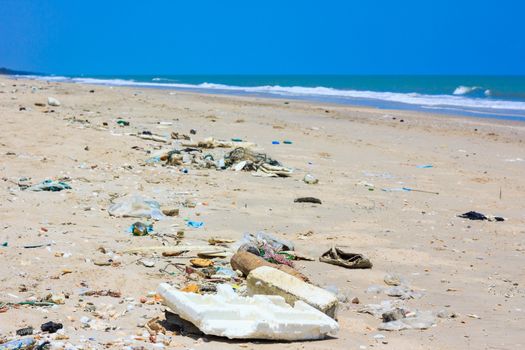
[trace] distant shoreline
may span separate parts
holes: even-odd
[[[229,85],[204,82],[199,84],[191,80],[200,79],[242,79],[246,80],[255,77],[259,79],[285,79],[289,77],[300,77],[308,83],[307,78],[314,79],[318,76],[230,76],[169,76],[163,77],[145,76],[124,76],[114,79],[109,78],[87,77],[78,78],[61,76],[36,75],[24,72],[24,74],[6,74],[14,78],[34,79],[47,81],[112,86],[122,86],[140,88],[148,88],[234,96],[246,96],[264,98],[298,100],[361,107],[369,107],[385,110],[414,111],[439,115],[454,116],[525,122],[525,101],[519,101],[475,98],[458,96],[464,94],[479,92],[476,86],[472,87],[460,86],[454,90],[453,95],[429,95],[417,93],[385,92],[362,90],[346,90],[323,87],[286,86],[274,85],[252,86]],[[325,79],[332,76],[319,76]],[[189,83],[180,80],[189,79]],[[333,76],[334,78],[347,76]]]

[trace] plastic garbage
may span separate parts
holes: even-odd
[[[379,325],[378,329],[388,331],[397,331],[401,330],[408,329],[424,330],[436,325],[436,317],[433,312],[429,311],[415,311],[417,312],[410,313],[405,317],[388,322],[384,322]]]
[[[274,145],[277,145],[281,143],[278,141],[272,141],[273,146]]]
[[[470,211],[463,214],[458,215],[458,217],[463,218],[465,218],[471,220],[478,220],[482,221],[486,220],[491,221],[505,221],[505,218],[498,216],[487,216],[481,213],[474,211]]]
[[[330,334],[335,334],[339,328],[337,322],[316,309],[300,300],[295,302],[293,307],[286,303],[283,297],[273,295],[269,296],[261,295],[250,297],[241,297],[236,294],[231,286],[223,284],[217,286],[217,294],[200,295],[193,293],[180,292],[164,282],[158,287],[158,292],[173,312],[196,326],[205,334],[225,337],[233,339],[308,340],[321,339]]]
[[[160,209],[160,204],[156,201],[137,195],[122,197],[119,201],[113,204],[108,208],[108,212],[111,216],[120,217],[150,218],[157,220],[161,220],[165,218],[165,216]]]
[[[280,238],[278,238],[270,234],[263,232],[259,232],[255,234],[249,233],[245,233],[242,239],[236,242],[232,247],[234,249],[239,249],[242,245],[247,244],[255,246],[259,248],[263,247],[264,245],[268,245],[275,251],[293,251],[295,247],[293,242]]]
[[[28,190],[33,191],[49,191],[54,192],[61,191],[67,189],[71,189],[70,185],[64,182],[47,179],[38,184],[28,187],[27,188]]]
[[[122,119],[118,119],[116,123],[121,126],[129,126],[130,124],[130,122]]]
[[[149,224],[145,224],[141,222],[135,222],[135,223],[131,225],[128,229],[127,233],[131,233],[135,236],[143,236],[147,235],[152,232],[153,232],[153,225]]]
[[[289,140],[285,140],[284,139],[283,144],[292,144],[293,142]]]
[[[231,278],[233,278],[238,277],[237,273],[233,270],[229,268],[223,267],[218,267],[216,270],[216,275],[227,276]]]
[[[310,174],[306,174],[303,179],[303,181],[307,184],[317,184],[319,181],[314,175]]]
[[[191,220],[187,222],[187,226],[189,227],[196,228],[200,228],[204,226],[204,222],[198,221],[191,221]]]
[[[433,165],[429,164],[425,164],[423,165],[417,165],[416,168],[422,169],[433,168]]]
[[[58,330],[63,328],[63,325],[60,323],[56,323],[52,321],[50,321],[41,325],[41,330],[44,332],[52,333],[56,333]]]
[[[35,339],[33,338],[23,338],[25,339],[20,339],[14,340],[1,344],[0,345],[0,350],[15,350],[32,349],[36,343]]]

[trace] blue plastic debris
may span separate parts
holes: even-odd
[[[288,140],[284,140],[283,143],[286,144],[292,144],[293,142]]]
[[[281,143],[278,141],[272,141],[273,146],[274,145],[277,145]]]
[[[34,338],[25,338],[23,339],[19,339],[0,344],[0,350],[13,350],[30,349],[34,346],[36,342]]]
[[[192,221],[190,220],[186,222],[188,227],[196,228],[200,228],[204,226],[204,222],[198,221]]]
[[[31,191],[50,191],[54,192],[61,191],[65,189],[71,189],[70,185],[64,182],[59,181],[55,181],[47,179],[43,181],[39,184],[28,187],[27,189]]]
[[[416,168],[424,169],[429,168],[433,168],[433,165],[429,164],[426,164],[422,165],[417,165]]]

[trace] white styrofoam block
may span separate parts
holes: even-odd
[[[217,285],[217,295],[203,295],[178,291],[166,283],[159,284],[158,292],[168,306],[182,318],[192,323],[206,334],[226,337],[232,339],[262,339],[285,340],[307,340],[322,339],[328,334],[334,334],[338,331],[339,327],[337,322],[320,311],[301,301],[297,301],[292,308],[281,296],[261,295],[250,297],[239,297],[230,286],[225,284]]]
[[[338,299],[334,294],[326,290],[313,285],[272,267],[266,266],[261,266],[251,271],[247,279],[248,295],[281,295],[289,304],[293,305],[297,300],[301,300],[331,317],[335,319],[338,303]]]

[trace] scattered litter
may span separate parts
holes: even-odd
[[[317,184],[319,181],[315,176],[310,174],[306,174],[303,179],[303,181],[307,184]]]
[[[166,218],[160,209],[160,204],[156,201],[137,195],[133,195],[131,196],[123,197],[117,202],[111,205],[108,209],[109,215],[117,217],[125,217],[148,218],[159,220]]]
[[[193,221],[189,220],[191,221],[187,221],[187,226],[189,227],[196,228],[200,228],[204,226],[204,222],[200,221]]]
[[[415,312],[407,313],[405,317],[387,322],[381,323],[378,328],[379,330],[392,331],[397,331],[407,329],[411,329],[422,330],[430,328],[436,325],[436,316],[432,312],[428,311],[417,311]]]
[[[432,194],[439,195],[439,192],[429,191],[425,190],[415,189],[407,187],[402,187],[400,188],[383,188],[380,190],[387,192],[397,192],[401,191],[410,192],[416,192]]]
[[[363,269],[372,268],[372,264],[370,260],[361,254],[351,253],[343,251],[340,247],[335,247],[335,246],[330,249],[321,255],[319,261],[331,264],[340,266],[351,269]]]
[[[131,225],[128,229],[128,233],[132,233],[135,236],[143,236],[147,235],[152,232],[153,232],[153,225],[149,224],[145,224],[141,222],[135,222],[135,223]]]
[[[313,197],[299,197],[294,200],[295,203],[309,203],[318,204],[322,204],[321,200],[317,198]]]
[[[261,266],[251,271],[247,278],[247,287],[248,295],[257,295],[261,294],[268,295],[278,295],[283,297],[289,305],[293,305],[297,300],[301,300],[331,317],[335,318],[338,305],[338,299],[333,293],[303,281],[280,270],[267,266]]]
[[[63,325],[60,323],[56,323],[52,321],[50,321],[41,325],[41,330],[44,332],[52,333],[56,333],[58,330],[63,328]]]
[[[9,341],[5,343],[0,344],[0,350],[19,350],[26,349],[28,350],[33,348],[37,341],[33,338],[23,338],[25,339],[21,339]]]
[[[308,278],[298,271],[291,267],[287,265],[281,265],[272,263],[267,261],[261,257],[246,251],[239,251],[231,257],[230,263],[233,269],[237,271],[237,270],[242,272],[244,276],[248,276],[250,272],[262,266],[266,266],[274,268],[286,273],[299,279],[304,281],[308,281]]]
[[[236,294],[231,286],[222,284],[217,286],[217,295],[202,295],[177,291],[167,284],[163,283],[159,287],[158,292],[173,312],[196,326],[205,334],[226,337],[230,339],[261,339],[284,340],[308,340],[321,339],[330,334],[335,334],[338,330],[337,322],[316,309],[301,301],[295,302],[293,307],[287,304],[283,297],[258,295],[251,297],[241,297]]]
[[[16,333],[19,336],[23,336],[32,335],[34,330],[33,327],[29,326],[29,327],[22,328],[17,330]]]
[[[429,164],[425,164],[423,165],[417,165],[416,168],[422,169],[433,168],[433,165]]]
[[[470,211],[463,214],[458,215],[458,217],[467,219],[472,220],[477,220],[484,221],[482,220],[492,221],[496,221],[498,222],[507,220],[503,217],[499,216],[487,216],[481,213],[474,211]]]
[[[54,192],[61,191],[67,189],[71,189],[70,185],[64,182],[47,179],[38,184],[31,186],[27,187],[23,186],[20,186],[22,190],[39,191],[49,191]]]
[[[116,123],[121,126],[129,126],[130,124],[130,122],[122,119],[118,119]]]

